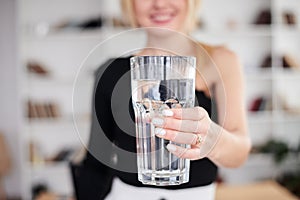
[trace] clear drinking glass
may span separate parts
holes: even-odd
[[[189,170],[190,160],[179,158],[169,152],[166,147],[171,141],[156,137],[154,132],[155,126],[151,123],[151,119],[155,116],[161,116],[162,110],[173,108],[181,108],[194,107],[195,89],[195,57],[179,56],[137,56],[131,58],[131,77],[132,101],[135,114],[137,152],[138,178],[143,184],[147,184],[160,186],[167,185],[178,185],[189,181]],[[175,144],[184,147],[189,148],[189,145],[179,144]]]

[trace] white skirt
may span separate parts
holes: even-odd
[[[215,192],[216,186],[214,183],[206,186],[197,187],[184,189],[172,190],[141,187],[137,187],[129,185],[123,182],[119,178],[115,178],[113,182],[112,189],[108,196],[107,195],[106,200],[163,200],[186,200],[190,198],[192,199],[207,200],[213,200],[215,196]]]

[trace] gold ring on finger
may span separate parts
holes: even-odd
[[[201,135],[199,134],[197,134],[196,146],[197,145],[198,145],[202,143],[203,141],[203,139]]]

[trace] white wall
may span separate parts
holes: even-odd
[[[17,38],[17,0],[0,0],[0,28],[1,26],[0,35],[0,131],[4,133],[9,146],[9,148],[13,158],[13,168],[9,176],[5,178],[5,186],[9,196],[20,196],[21,192],[21,179],[20,144],[19,146],[20,136],[19,125],[21,121],[21,116],[20,103],[18,95],[18,88],[17,77],[18,71]]]

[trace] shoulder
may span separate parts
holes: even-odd
[[[237,54],[236,53],[225,46],[216,46],[208,45],[204,44],[203,47],[207,52],[210,58],[211,62],[211,67],[218,71],[222,78],[233,75],[234,74],[240,74],[242,70],[242,66],[240,62],[240,60]]]
[[[214,62],[219,63],[225,63],[222,65],[218,66],[220,67],[224,66],[224,64],[234,63],[240,62],[239,61],[239,59],[236,53],[224,46],[215,46],[217,47],[212,47],[211,54],[211,56]]]
[[[236,53],[225,46],[221,45],[215,46],[201,43],[202,48],[206,51],[209,56],[210,56],[211,60],[217,64],[219,64],[218,67],[223,67],[228,64],[233,64],[233,63],[237,64],[239,61],[239,59]],[[222,63],[224,64],[221,64]]]

